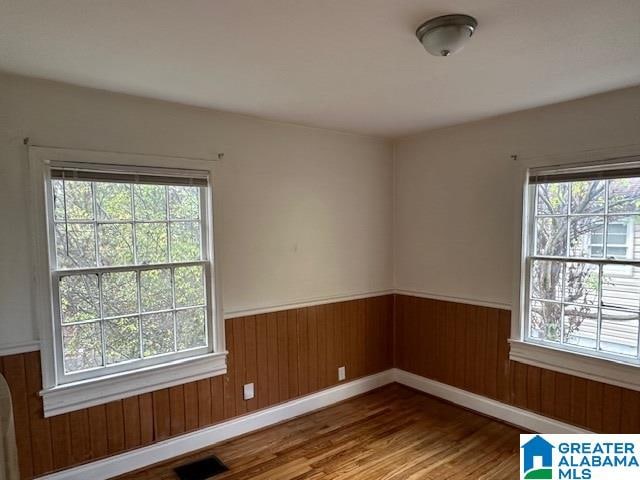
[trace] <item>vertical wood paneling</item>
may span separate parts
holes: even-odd
[[[435,302],[436,306],[434,332],[438,340],[436,343],[436,356],[434,378],[439,381],[446,382],[446,378],[445,375],[446,371],[445,367],[446,363],[446,352],[444,344],[446,340],[446,320],[447,302]],[[412,352],[405,352],[405,356],[410,355]],[[409,335],[408,331],[405,335]]]
[[[140,408],[138,395],[133,397],[125,398],[122,402],[124,423],[125,445],[127,449],[135,448],[141,444],[141,437]]]
[[[52,417],[51,417],[50,421],[52,441],[53,467],[56,470],[61,469],[72,464],[71,459],[71,440],[69,420],[68,414],[64,414]],[[108,444],[108,434],[105,442]],[[15,432],[18,436],[18,431]]]
[[[511,313],[505,310],[400,295],[395,296],[394,350],[395,366],[399,368],[525,409],[598,432],[613,433],[640,433],[640,393],[564,374],[510,361],[508,356]]]
[[[69,412],[69,418],[71,442],[71,463],[82,463],[91,459],[90,429],[88,413],[86,409]]]
[[[446,302],[445,310],[444,325],[443,359],[444,369],[444,376],[450,384],[454,382],[455,372],[455,363],[450,360],[454,358],[457,341],[455,328],[456,310],[456,304],[452,302]],[[419,344],[418,340],[411,334],[414,330],[414,327],[408,335],[412,339],[415,344]],[[466,346],[466,331],[460,340]],[[467,361],[465,356],[465,367]],[[413,358],[412,354],[409,358]],[[416,320],[414,319],[412,323]]]
[[[620,433],[636,434],[640,432],[640,392],[623,389],[622,392],[621,406],[623,414],[623,419],[621,422]]]
[[[299,386],[299,395],[305,395],[309,393],[309,347],[308,328],[307,309],[301,308],[296,310],[297,336],[298,365],[298,370],[297,374]]]
[[[140,440],[142,445],[146,445],[152,443],[154,439],[154,418],[153,393],[147,393],[138,396],[140,417]]]
[[[527,408],[527,366],[516,362],[511,370],[512,379],[511,380],[513,404],[518,407],[523,408]]]
[[[277,319],[277,331],[278,339],[277,343],[278,363],[279,393],[278,401],[280,402],[284,401],[288,398],[289,390],[289,379],[288,356],[288,341],[287,337],[288,333],[287,312],[278,312],[276,317]]]
[[[396,298],[394,308],[395,313],[393,339],[394,343],[393,354],[393,363],[395,367],[406,370],[406,363],[404,360],[405,353],[407,346],[407,342],[403,335],[406,328],[406,324],[408,315],[405,311],[405,306],[408,303],[406,297],[395,296]],[[435,321],[434,323],[434,336],[438,335],[435,329]],[[433,320],[436,320],[435,315]]]
[[[587,418],[586,427],[593,431],[599,432],[603,431],[603,397],[604,385],[601,383],[593,381],[588,381],[587,392],[587,409],[588,413]]]
[[[620,431],[622,403],[622,389],[619,387],[605,384],[603,394],[603,429],[604,433],[619,433]]]
[[[351,347],[354,355],[349,359],[345,361],[353,365],[351,369],[353,376],[348,378],[355,378],[364,376],[366,371],[366,347],[368,331],[366,327],[365,310],[365,303],[364,299],[359,299],[355,301],[355,322],[349,317],[345,318],[346,323],[352,325],[352,341],[348,343],[345,342],[345,350],[348,352]]]
[[[320,383],[319,379],[320,375],[319,368],[319,364],[325,360],[318,356],[318,343],[317,307],[311,307],[308,311],[307,315],[308,351],[309,383],[309,392],[316,392],[320,387]]]
[[[169,388],[170,418],[170,434],[174,436],[185,432],[185,416],[184,393],[184,389],[183,385],[180,385]]]
[[[393,296],[384,296],[225,320],[227,347],[229,351],[228,374],[152,392],[45,419],[42,411],[40,357],[38,352],[0,358],[0,368],[10,384],[15,407],[22,476],[28,478],[166,439],[174,435],[213,424],[246,412],[270,406],[338,383],[337,367],[345,365],[348,380],[392,367],[393,356],[394,300]],[[429,316],[416,301],[407,334]],[[434,358],[434,350],[438,342],[429,334],[430,349],[421,353],[414,366],[423,365],[426,358]],[[256,398],[245,402],[242,396],[242,385],[250,382],[255,384]],[[420,338],[414,338],[414,346],[422,351]],[[430,331],[423,328],[422,333],[426,336]]]
[[[587,416],[586,404],[587,380],[582,378],[575,377],[571,377],[571,416],[570,414],[571,423],[582,426],[586,426],[586,414]]]
[[[108,452],[107,427],[106,408],[104,404],[87,409],[88,413],[90,429],[90,442],[93,458],[100,458],[106,456]]]
[[[509,359],[508,339],[510,336],[510,331],[511,311],[499,310],[498,335],[498,399],[506,403],[511,403],[510,392],[511,390],[509,385],[510,371],[511,363]]]
[[[235,415],[241,415],[247,412],[247,408],[246,402],[242,395],[243,387],[247,382],[246,373],[245,350],[245,333],[244,325],[247,318],[241,317],[233,320],[233,343],[230,351],[235,366],[232,374],[235,379],[235,389],[233,395],[236,404],[235,409]]]
[[[348,379],[390,368],[394,359],[397,367],[524,408],[596,431],[637,433],[640,428],[640,393],[509,361],[507,340],[510,332],[510,311],[403,296],[387,296],[226,320],[227,345],[230,352],[227,375],[158,391],[44,420],[42,413],[40,368],[38,352],[0,358],[0,368],[9,382],[17,409],[18,440],[21,462],[26,478],[164,439],[188,430],[209,425],[257,408],[263,408],[337,383],[337,366],[346,365]],[[255,382],[257,397],[252,403],[242,400],[242,382]]]
[[[539,368],[532,366],[527,366],[527,387],[526,408],[535,411],[540,411],[541,405],[541,371]]]
[[[464,354],[464,363],[463,388],[469,391],[476,392],[476,388],[475,365],[478,364],[479,358],[476,348],[476,339],[479,334],[478,329],[476,312],[478,308],[471,305],[462,305],[461,309],[453,303],[456,313],[461,310],[463,322],[462,329],[464,333],[464,340],[463,344],[465,349]],[[454,339],[454,344],[457,342]]]
[[[420,322],[422,324],[428,324],[423,326],[421,330],[426,339],[426,353],[425,358],[427,363],[424,369],[426,376],[433,378],[435,378],[437,367],[437,346],[439,340],[434,333],[436,326],[436,321],[435,321],[437,313],[436,306],[436,302],[428,300],[424,308],[420,310],[425,312],[421,315]]]
[[[26,384],[28,396],[28,409],[29,409],[31,445],[33,454],[33,475],[40,475],[53,469],[52,447],[49,420],[44,418],[42,404],[39,394],[41,383],[41,374],[40,357],[38,352],[32,352],[24,354],[25,362]]]
[[[118,400],[106,404],[107,432],[107,442],[109,454],[114,454],[125,449],[125,438],[124,425],[123,404],[122,400]]]
[[[263,408],[269,405],[269,377],[268,348],[268,332],[266,319],[266,315],[259,315],[255,317],[256,325],[256,342],[257,382],[256,388],[257,402],[257,408]]]
[[[554,416],[557,418],[570,420],[571,416],[571,376],[561,373],[555,373],[555,409]]]
[[[472,373],[474,380],[474,393],[484,394],[487,390],[484,372],[486,370],[488,362],[487,360],[488,356],[486,346],[486,334],[488,319],[487,307],[475,307],[468,304],[468,308],[472,311],[475,311],[476,325],[475,348],[477,359],[472,365]]]
[[[168,438],[171,434],[171,419],[169,393],[168,389],[164,389],[153,392],[154,427],[155,437],[156,441]]]
[[[339,367],[343,366],[346,363],[344,358],[345,350],[344,346],[345,340],[345,336],[346,324],[344,320],[346,316],[345,308],[346,306],[345,302],[341,302],[333,305],[334,335],[333,342],[335,346],[334,355],[334,368],[332,374],[333,379],[331,383],[335,385],[338,381],[337,371]]]
[[[336,358],[336,347],[334,334],[335,330],[334,311],[334,307],[331,305],[323,305],[322,307],[326,325],[325,331],[326,333],[326,358],[325,365],[326,363],[325,377],[325,386],[331,386],[334,382],[334,372],[336,372],[336,367],[337,363]]]
[[[394,355],[395,347],[394,340],[395,336],[393,332],[395,331],[395,319],[396,295],[384,297],[383,307],[386,304],[386,309],[384,313],[383,324],[385,327],[384,332],[385,346],[387,350],[386,362],[382,366],[381,371],[387,365],[394,365]]]
[[[257,351],[256,322],[254,316],[245,317],[244,326],[244,346],[245,350],[244,354],[245,362],[245,383],[254,383],[254,388],[257,396],[258,380]],[[258,407],[258,400],[255,395],[254,398],[246,401],[246,411],[249,412],[256,410]]]
[[[198,424],[200,428],[211,425],[212,423],[212,407],[211,384],[211,380],[208,378],[197,382],[198,412]]]
[[[10,384],[15,405],[21,466],[27,478],[165,439],[189,430],[213,424],[254,409],[267,407],[336,384],[338,366],[345,365],[349,379],[390,368],[395,360],[397,367],[492,398],[596,431],[638,433],[640,429],[640,393],[509,361],[507,340],[510,333],[510,311],[404,296],[385,296],[226,320],[227,347],[230,351],[227,374],[45,419],[42,414],[40,361],[38,352],[0,358],[0,368]],[[242,384],[255,382],[256,399],[245,402],[242,397]]]
[[[403,308],[405,312],[404,320],[402,327],[399,331],[399,335],[400,337],[407,347],[406,350],[399,352],[400,363],[407,369],[417,371],[413,356],[408,352],[415,352],[418,339],[408,333],[413,331],[416,323],[417,322],[415,312],[415,304],[410,300],[403,304]]]
[[[294,398],[299,395],[298,360],[299,362],[298,351],[298,328],[296,310],[287,310],[287,331],[286,335],[288,350],[287,358],[288,378],[288,395],[286,399]]]
[[[211,394],[212,416],[212,423],[216,423],[222,421],[225,417],[225,398],[224,394],[225,390],[225,376],[218,376],[211,379]]]
[[[198,411],[198,387],[197,382],[191,382],[184,385],[184,398],[185,420],[185,431],[191,431],[197,429],[199,424]]]
[[[475,321],[475,311],[470,305],[447,302],[447,320],[452,326],[453,338],[450,334],[448,338],[452,343],[451,348],[455,350],[454,356],[461,355],[460,360],[456,359],[454,363],[454,370],[452,380],[457,387],[470,391],[474,390],[473,366],[478,360],[475,347],[476,328]],[[447,349],[445,353],[447,357],[450,355],[451,350]]]
[[[26,381],[25,362],[24,356],[19,354],[4,357],[3,362],[3,373],[11,392],[14,414],[15,430],[24,432],[24,434],[18,436],[16,440],[18,451],[19,468],[23,478],[28,478],[33,476],[32,450],[31,445],[27,387]]]
[[[236,391],[235,388],[235,372],[237,367],[235,363],[234,326],[235,322],[231,320],[225,321],[226,341],[227,349],[229,352],[227,359],[227,374],[223,376],[223,403],[223,414],[220,418],[231,418],[236,415],[235,404]]]
[[[267,313],[265,317],[267,336],[267,353],[268,375],[268,398],[269,400],[266,405],[272,405],[278,403],[280,394],[279,379],[279,368],[278,364],[279,360],[278,355],[278,332],[277,315],[274,313]]]
[[[363,318],[360,332],[357,332],[363,336],[363,375],[367,375],[374,371],[375,371],[375,354],[373,351],[373,347],[377,344],[378,336],[378,328],[377,330],[378,321],[373,310],[373,302],[362,301]]]
[[[484,374],[485,378],[485,395],[493,399],[497,398],[498,386],[498,339],[499,317],[499,312],[495,309],[487,309],[487,318],[485,338],[486,361]]]
[[[319,361],[318,366],[318,387],[319,389],[327,387],[327,371],[329,366],[329,362],[327,342],[327,322],[326,309],[324,305],[313,307],[316,311],[315,317],[316,317],[317,330],[318,356]]]
[[[551,417],[555,416],[555,372],[547,370],[542,370],[541,375],[541,395],[540,406],[542,414]]]

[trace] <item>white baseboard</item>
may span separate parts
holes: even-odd
[[[396,382],[440,398],[491,417],[526,429],[538,433],[576,434],[585,433],[592,433],[578,427],[558,421],[515,407],[445,384],[399,369],[393,369],[393,378]]]
[[[134,450],[44,476],[38,478],[49,480],[104,480],[188,453],[243,434],[300,416],[388,384],[393,383],[392,370],[382,372],[346,383],[272,407],[249,414],[215,425]]]
[[[39,478],[45,480],[103,480],[142,468],[181,455],[213,445],[222,441],[312,412],[388,384],[396,382],[508,423],[539,433],[588,433],[586,430],[567,424],[432,380],[398,369],[392,369],[346,383],[272,407],[249,414],[215,425],[134,450],[44,476]]]

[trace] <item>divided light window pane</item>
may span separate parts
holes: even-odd
[[[640,267],[632,263],[640,260],[640,178],[598,179],[593,180],[565,181],[532,184],[530,188],[531,204],[529,249],[527,261],[529,290],[527,297],[527,340],[546,343],[556,347],[587,352],[592,355],[617,358],[639,363]]]
[[[51,191],[53,196],[51,220],[54,288],[57,293],[57,316],[65,375],[93,370],[98,376],[106,373],[108,368],[143,365],[159,356],[186,355],[188,351],[208,346],[207,323],[207,260],[203,248],[204,206],[201,200],[203,187],[59,179],[51,179]]]

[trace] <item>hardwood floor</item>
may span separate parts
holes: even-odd
[[[474,479],[511,480],[518,477],[519,459],[519,430],[449,404],[402,386],[394,384],[303,417],[257,432],[136,472],[122,476],[117,480],[173,480],[178,477],[172,472],[174,467],[215,453],[226,463],[231,471],[212,477],[216,480],[227,479],[279,480],[360,479],[391,479],[414,480]]]

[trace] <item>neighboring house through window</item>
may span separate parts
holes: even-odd
[[[640,254],[635,241],[640,209],[640,168],[624,164],[615,166],[531,171],[526,189],[527,209],[524,249],[525,281],[523,285],[522,340],[527,343],[633,365],[639,364],[640,277]]]

